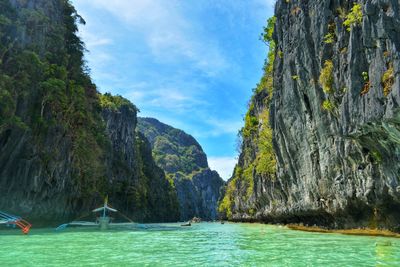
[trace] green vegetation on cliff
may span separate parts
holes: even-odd
[[[176,176],[189,179],[204,169],[208,168],[207,160],[206,156],[198,142],[191,136],[182,131],[169,126],[151,118],[139,118],[138,130],[148,138],[153,148],[153,155],[156,162],[166,172],[169,177],[175,178]]]
[[[321,85],[323,89],[324,93],[329,94],[333,94],[334,92],[335,91],[333,87],[334,81],[333,73],[334,69],[333,62],[330,60],[326,60],[324,64],[324,66],[321,71],[321,73],[319,77],[319,82]]]
[[[345,20],[343,23],[347,28],[347,31],[351,31],[351,27],[354,26],[358,25],[362,23],[363,16],[362,9],[362,5],[358,3],[354,3],[354,4],[349,13],[346,15]]]
[[[61,132],[73,142],[72,151],[72,160],[76,183],[89,193],[100,189],[99,179],[104,171],[101,162],[105,143],[104,127],[98,112],[92,112],[99,109],[96,88],[89,76],[83,59],[84,45],[76,34],[78,30],[77,23],[85,23],[68,1],[62,1],[63,16],[58,23],[51,23],[51,12],[57,12],[50,7],[48,15],[42,11],[24,7],[17,9],[13,8],[8,1],[4,0],[0,3],[2,12],[0,19],[0,72],[0,99],[1,103],[0,114],[0,134],[17,129],[31,132],[37,145],[41,148],[40,155],[44,163],[58,151],[45,149],[44,143],[48,134],[55,129]]]
[[[273,36],[276,18],[273,17],[269,19],[262,35],[262,40],[268,45],[269,49],[268,55],[263,69],[264,73],[259,84],[257,85],[249,105],[249,109],[245,116],[245,125],[239,133],[241,152],[239,162],[235,168],[234,173],[227,186],[225,194],[219,205],[219,212],[223,214],[230,219],[232,219],[233,213],[232,209],[235,196],[240,196],[244,202],[248,202],[254,192],[254,176],[268,177],[268,179],[274,179],[276,170],[276,163],[275,156],[272,144],[272,130],[269,123],[269,107],[273,93],[273,71],[275,56],[278,52],[279,58],[285,55],[276,51],[276,46],[272,36]],[[250,203],[245,209],[250,214],[254,213],[254,209]]]
[[[178,129],[172,127],[152,118],[138,118],[138,131],[146,136],[149,140],[152,146],[155,161],[166,173],[171,183],[174,187],[176,191],[180,207],[180,219],[183,221],[198,217],[204,220],[214,220],[218,218],[217,206],[220,195],[220,189],[224,186],[224,182],[217,172],[211,170],[208,166],[206,155],[199,144],[193,137]]]
[[[161,169],[154,165],[150,146],[145,138],[135,134],[137,108],[122,96],[100,95],[90,77],[84,58],[85,47],[78,35],[78,25],[86,23],[79,15],[69,0],[0,0],[0,182],[5,187],[0,187],[0,208],[12,204],[14,210],[20,214],[29,213],[30,218],[45,217],[49,220],[73,216],[109,195],[112,202],[139,220],[165,221],[178,220],[179,212],[175,191]],[[21,201],[7,203],[8,199],[17,199]]]
[[[305,1],[277,1],[275,9],[276,23],[273,39],[276,43],[276,55],[273,73],[273,97],[269,107],[267,93],[256,94],[249,105],[241,154],[234,175],[226,189],[227,193],[220,207],[230,219],[241,221],[245,220],[278,223],[300,223],[306,225],[317,225],[329,228],[361,228],[388,229],[399,233],[400,203],[398,149],[400,137],[399,88],[399,57],[398,38],[400,31],[398,16],[400,8],[397,0],[379,1],[331,1],[309,0]],[[272,176],[258,174],[256,161],[259,150],[259,134],[261,127],[261,114],[268,108],[273,135],[272,144],[276,157],[276,174]]]
[[[119,110],[123,106],[127,107],[133,111],[137,112],[138,111],[137,107],[128,100],[124,98],[119,95],[114,96],[109,93],[104,93],[106,94],[99,94],[99,98],[101,107],[104,109],[109,109],[113,111],[115,111]]]

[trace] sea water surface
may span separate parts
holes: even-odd
[[[206,223],[200,223],[187,227],[181,227],[177,224],[147,225],[128,230],[112,230],[106,231],[70,229],[62,232],[56,232],[52,229],[31,230],[30,234],[25,236],[16,230],[0,230],[0,266],[400,266],[400,239],[390,238],[311,233],[291,230],[284,227],[258,224]]]

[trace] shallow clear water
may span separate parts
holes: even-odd
[[[400,266],[400,239],[376,237],[348,236],[344,235],[311,233],[289,230],[283,227],[255,224],[238,224],[200,223],[187,228],[174,224],[151,225],[149,229],[142,229],[104,232],[91,230],[79,231],[71,229],[60,233],[49,230],[32,230],[28,236],[24,236],[15,230],[8,230],[0,231],[0,266]]]

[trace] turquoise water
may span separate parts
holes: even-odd
[[[28,236],[24,236],[15,230],[8,230],[0,231],[0,266],[400,266],[400,239],[391,238],[350,236],[335,234],[324,234],[293,231],[282,227],[256,224],[238,224],[200,223],[187,228],[174,224],[150,225],[150,229],[142,229],[104,232],[89,230],[85,231],[69,230],[59,233],[49,230],[32,230]]]

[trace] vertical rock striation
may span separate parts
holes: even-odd
[[[110,201],[123,212],[132,216],[135,220],[156,222],[177,221],[179,218],[179,208],[176,193],[172,185],[165,176],[164,171],[155,164],[152,154],[150,143],[142,134],[136,132],[137,120],[137,111],[136,107],[126,100],[118,96],[110,96],[107,94],[101,98],[109,98],[112,102],[125,101],[122,105],[117,108],[111,108],[107,106],[103,106],[102,115],[106,125],[106,133],[111,144],[110,150],[106,154],[106,174],[108,182],[110,185],[109,193]]]
[[[273,132],[273,143],[277,164],[276,176],[272,177],[253,176],[254,190],[249,201],[240,201],[237,195],[232,217],[240,220],[245,218],[279,222],[299,222],[343,228],[366,226],[371,227],[383,227],[400,231],[400,114],[399,110],[400,98],[399,62],[400,38],[399,2],[395,0],[333,1],[290,1],[278,0],[276,6],[276,22],[274,36],[276,47],[275,51],[273,95],[270,107],[270,122]],[[249,208],[256,209],[253,214],[248,213]]]

